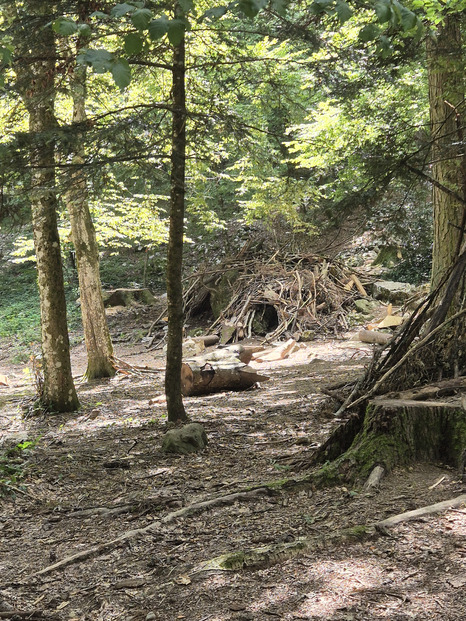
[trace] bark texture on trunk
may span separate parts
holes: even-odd
[[[458,255],[461,246],[466,220],[465,214],[466,184],[466,163],[464,139],[464,122],[465,116],[464,93],[464,64],[461,35],[461,16],[457,14],[449,14],[439,26],[436,39],[428,37],[427,47],[430,114],[432,138],[432,176],[435,182],[433,187],[434,229],[433,262],[432,267],[432,288],[437,286]]]
[[[174,48],[173,67],[173,110],[172,131],[170,219],[167,265],[167,292],[168,314],[167,355],[165,382],[165,389],[169,422],[185,421],[187,417],[182,398],[181,385],[182,343],[184,317],[182,287],[182,267],[185,201],[185,162],[186,140],[186,107],[185,84],[185,43],[184,39]]]
[[[71,175],[67,199],[73,242],[76,254],[83,326],[88,361],[86,374],[87,379],[111,377],[116,373],[112,360],[113,348],[104,307],[99,268],[99,252],[93,223],[88,204],[88,192],[86,174],[82,166],[86,160],[79,131],[74,136],[74,155],[72,163],[75,167]],[[86,66],[77,66],[70,80],[70,84],[73,103],[73,122],[82,123],[86,121]],[[79,40],[78,46],[85,43]]]
[[[40,300],[43,367],[44,378],[43,393],[40,397],[43,404],[48,410],[59,412],[77,410],[79,404],[72,377],[70,360],[62,263],[57,222],[57,197],[55,183],[55,145],[53,133],[56,127],[54,112],[55,87],[54,83],[55,67],[55,43],[52,29],[48,25],[50,17],[39,3],[27,2],[24,7],[26,12],[35,23],[23,51],[22,67],[18,69],[18,84],[29,115],[29,130],[34,136],[31,158],[32,176],[31,203]]]
[[[463,477],[466,446],[466,419],[465,412],[461,405],[447,402],[429,402],[407,401],[392,399],[377,399],[368,406],[362,426],[360,417],[349,419],[346,424],[339,428],[339,434],[333,434],[330,442],[322,446],[315,456],[315,462],[320,463],[333,460],[320,470],[317,477],[323,483],[354,480],[355,478],[366,479],[375,466],[381,466],[388,472],[398,465],[405,466],[416,461],[441,461],[458,469],[459,474]]]

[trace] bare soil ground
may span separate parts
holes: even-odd
[[[115,620],[128,621],[184,619],[188,621],[293,620],[458,620],[466,619],[466,510],[461,508],[400,525],[370,541],[347,543],[331,540],[317,551],[272,564],[233,571],[200,570],[200,563],[225,553],[318,535],[326,537],[342,527],[365,524],[466,493],[455,472],[439,464],[423,464],[388,475],[378,492],[364,493],[361,488],[295,489],[215,507],[177,518],[173,513],[192,504],[237,492],[285,477],[299,475],[292,464],[304,460],[338,423],[321,388],[361,373],[369,359],[370,347],[348,340],[316,341],[310,344],[311,356],[256,365],[272,379],[255,390],[188,398],[184,402],[192,420],[204,424],[210,443],[203,453],[180,457],[162,454],[159,449],[167,425],[163,397],[163,356],[161,351],[148,351],[142,343],[121,342],[143,318],[126,315],[126,322],[113,318],[116,356],[141,370],[78,386],[82,409],[75,415],[22,418],[23,393],[32,391],[21,368],[8,364],[5,348],[0,353],[0,373],[9,376],[11,386],[0,388],[0,430],[5,448],[25,439],[41,439],[27,459],[25,486],[13,496],[0,497],[0,619]],[[153,524],[151,530],[131,539],[41,575],[35,573],[76,553],[107,543],[126,532]],[[86,369],[84,345],[73,349],[72,362],[77,377]]]

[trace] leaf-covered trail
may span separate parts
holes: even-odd
[[[299,475],[288,466],[298,457],[303,460],[337,423],[320,388],[360,373],[367,358],[362,347],[341,341],[312,343],[313,355],[307,359],[264,364],[259,368],[273,378],[256,390],[185,399],[191,419],[203,423],[210,441],[205,453],[183,457],[164,455],[158,451],[165,427],[161,372],[121,375],[113,380],[80,386],[79,394],[83,407],[78,415],[21,421],[17,402],[6,401],[0,417],[1,432],[42,439],[29,457],[25,493],[0,501],[0,619],[13,611],[42,613],[42,619],[79,620],[186,620],[325,619],[337,620],[414,619],[460,620],[466,617],[466,515],[463,508],[397,526],[387,536],[364,542],[330,546],[268,567],[228,572],[194,570],[201,562],[222,554],[317,535],[325,536],[341,528],[367,523],[464,493],[464,488],[452,471],[425,463],[408,472],[396,472],[384,481],[380,491],[367,494],[342,487],[324,490],[283,491],[273,495],[259,494],[164,522],[163,518],[195,503],[200,503],[284,477]],[[146,529],[146,534],[43,576],[30,575],[71,555],[106,543],[133,529]],[[116,355],[132,364],[163,368],[162,356],[138,346],[121,345]],[[74,352],[75,369],[80,372],[82,349]]]

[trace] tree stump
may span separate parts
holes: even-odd
[[[314,460],[320,463],[334,459],[329,465],[323,467],[318,478],[322,478],[322,483],[335,482],[342,479],[348,481],[357,477],[367,478],[374,467],[378,465],[390,472],[397,465],[407,465],[415,461],[438,461],[457,467],[459,475],[463,476],[466,447],[466,413],[459,402],[441,401],[420,401],[409,399],[379,398],[370,401],[363,418],[356,416],[351,418],[333,433],[327,442],[315,453]]]
[[[129,306],[136,303],[147,305],[151,305],[155,303],[155,298],[148,288],[121,288],[119,289],[111,290],[103,292],[104,304],[105,307],[124,306]]]

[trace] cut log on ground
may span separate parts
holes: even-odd
[[[386,333],[371,331],[373,330],[363,330],[358,333],[358,338],[361,342],[372,343],[378,344],[385,345],[389,342],[392,337],[392,335]]]
[[[205,358],[191,359],[182,364],[181,376],[182,392],[183,396],[205,395],[214,392],[233,390],[244,390],[252,387],[255,383],[269,380],[271,378],[259,374],[253,369],[240,361],[238,358],[232,357],[221,360],[206,360]]]

